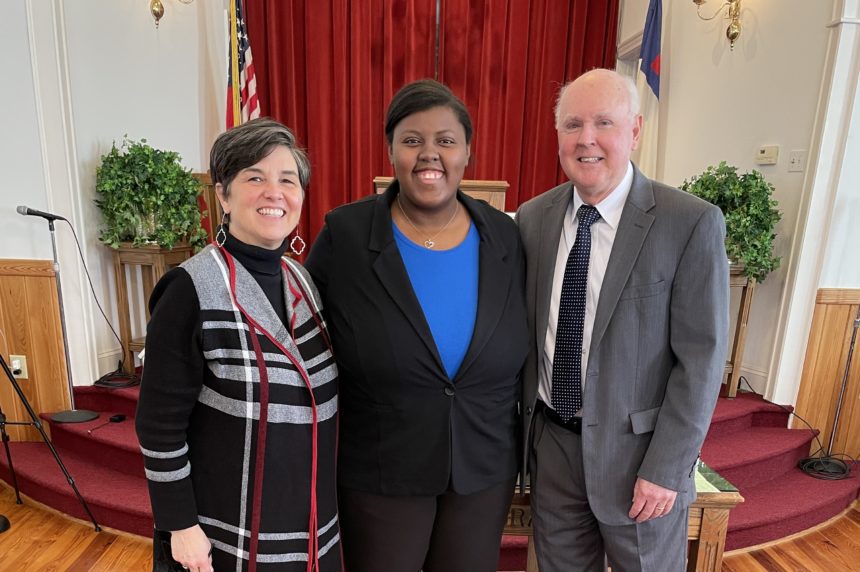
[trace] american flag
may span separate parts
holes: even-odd
[[[256,87],[256,81],[253,60],[245,23],[243,16],[242,0],[231,0],[230,37],[230,60],[228,66],[228,76],[226,118],[226,125],[228,129],[249,120],[260,116],[260,110]]]

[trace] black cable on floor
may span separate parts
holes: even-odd
[[[815,429],[803,418],[794,411],[779,404],[772,403],[790,415],[795,417],[805,424],[813,436],[818,445],[818,449],[809,456],[798,461],[798,468],[812,477],[824,480],[839,480],[847,478],[850,474],[852,468],[858,461],[849,455],[842,453],[827,455]],[[754,390],[744,376],[740,376],[739,382],[746,384],[750,392],[762,398],[764,397]]]

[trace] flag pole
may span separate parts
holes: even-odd
[[[231,103],[233,110],[233,119],[234,125],[238,125],[242,123],[240,96],[239,57],[238,50],[239,50],[237,30],[238,29],[237,12],[237,2],[242,0],[230,0],[230,55],[231,75],[233,79],[231,87]]]

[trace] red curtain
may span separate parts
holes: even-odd
[[[246,0],[247,26],[253,52],[262,114],[272,116],[294,129],[311,156],[313,178],[307,193],[301,229],[307,241],[315,238],[329,209],[373,193],[372,177],[391,174],[384,134],[384,119],[387,103],[399,87],[416,79],[434,76],[436,17],[434,0],[334,0],[328,3],[311,0]],[[439,78],[466,102],[475,124],[471,163],[465,178],[507,180],[511,185],[506,202],[507,210],[565,180],[557,162],[557,146],[552,113],[557,87],[594,67],[614,67],[619,0],[442,0]]]

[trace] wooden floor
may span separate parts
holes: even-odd
[[[32,571],[117,572],[151,571],[151,544],[149,540],[117,531],[94,532],[91,525],[68,517],[25,498],[23,506],[15,504],[14,494],[4,483],[0,483],[0,513],[10,519],[13,528],[0,535],[0,571],[28,572]],[[722,572],[789,572],[860,571],[860,501],[856,501],[853,506],[837,517],[813,530],[753,550],[729,552],[723,560]]]
[[[151,542],[141,537],[107,529],[96,534],[92,525],[69,517],[26,498],[21,497],[25,504],[17,506],[13,490],[0,481],[0,513],[8,518],[12,527],[0,536],[0,572],[90,571],[107,572],[144,572],[152,569]]]
[[[860,571],[860,499],[851,507],[835,518],[815,528],[766,545],[761,545],[754,550],[729,552],[724,558],[722,568],[723,572],[763,572],[782,571],[801,572]]]

